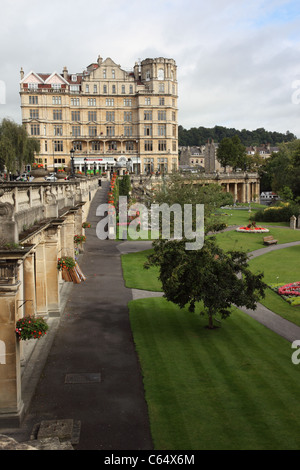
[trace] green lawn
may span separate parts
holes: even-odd
[[[221,328],[212,331],[205,328],[208,319],[178,308],[164,299],[154,298],[130,302],[130,316],[133,334],[142,369],[153,440],[156,450],[172,450],[265,449],[300,449],[298,433],[298,418],[300,411],[300,368],[291,362],[292,349],[289,343],[248,316],[237,310],[227,319],[222,322]]]
[[[264,248],[263,237],[272,235],[277,241],[278,239],[278,244],[291,243],[289,242],[300,241],[300,230],[292,230],[288,228],[280,227],[267,227],[266,224],[259,224],[259,226],[266,226],[269,230],[269,232],[264,234],[252,233],[237,232],[233,230],[218,233],[215,235],[219,245],[222,249],[226,251],[231,250],[242,250],[249,252],[259,249]]]
[[[212,331],[205,328],[208,319],[199,315],[200,305],[195,315],[180,308],[162,298],[150,298],[129,302],[130,318],[134,339],[142,370],[153,440],[156,450],[214,450],[223,449],[244,450],[251,449],[277,450],[300,449],[300,442],[298,438],[298,417],[300,410],[300,367],[293,364],[291,360],[292,351],[291,344],[239,310],[232,308],[232,315],[221,323],[221,327]],[[300,280],[299,259],[300,245],[268,253],[250,261],[252,271],[264,271],[266,283],[284,283]],[[122,256],[122,265],[127,287],[149,290],[161,291],[157,268],[146,270],[142,267],[152,250]],[[240,249],[252,251],[263,247],[262,235],[225,232],[217,235],[218,243],[225,249]],[[261,302],[271,310],[299,325],[300,307],[292,307],[271,290],[267,289],[266,298]],[[270,232],[282,243],[300,240],[300,232],[278,227]]]
[[[300,266],[299,262],[300,256],[300,245],[291,247],[271,252],[253,259],[249,263],[250,269],[255,273],[260,271],[264,273],[264,280],[268,285],[277,284],[285,284],[293,282],[300,281]],[[261,303],[275,313],[292,322],[300,326],[300,305],[296,306],[291,306],[288,302],[284,300],[276,293],[270,289],[266,289],[266,298],[261,300]]]
[[[158,281],[159,269],[156,267],[151,267],[148,271],[142,267],[147,260],[147,256],[152,253],[152,250],[145,250],[145,251],[123,255],[121,256],[123,273],[126,287],[131,288],[153,291],[162,291],[161,284],[159,280]]]
[[[218,209],[217,214],[221,215],[224,223],[225,223],[229,226],[236,225],[246,225],[250,222],[248,221],[253,219],[257,209],[263,209],[267,207],[266,205],[251,204],[251,211],[243,209]],[[257,225],[274,225],[289,226],[288,222],[273,223],[259,222],[258,221]]]

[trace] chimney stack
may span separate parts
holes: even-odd
[[[68,78],[68,70],[66,66],[65,66],[63,70],[63,76],[66,81]]]

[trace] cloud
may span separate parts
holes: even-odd
[[[135,61],[149,57],[166,57],[175,59],[178,67],[179,99],[179,123],[186,128],[203,126],[226,125],[240,129],[255,129],[259,127],[284,132],[288,129],[299,134],[299,105],[292,101],[293,84],[300,76],[299,6],[296,1],[282,0],[265,1],[215,0],[208,2],[196,0],[139,0],[106,2],[102,0],[87,0],[83,3],[77,0],[54,0],[46,4],[36,0],[16,0],[12,1],[1,0],[2,25],[0,33],[1,43],[5,45],[1,52],[1,79],[6,85],[6,105],[0,104],[0,118],[8,116],[20,123],[21,117],[19,92],[20,66],[27,74],[31,69],[40,72],[61,72],[65,64],[71,72],[80,72],[100,55],[104,58],[109,57],[126,69],[133,68]]]

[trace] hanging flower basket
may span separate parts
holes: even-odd
[[[85,222],[82,224],[82,228],[90,228],[91,226],[91,224],[87,222]]]
[[[84,243],[86,241],[86,237],[83,235],[75,235],[74,237],[74,241],[75,245],[78,245]]]
[[[22,340],[39,339],[46,334],[49,327],[45,320],[41,318],[33,316],[27,316],[17,321],[16,325],[16,329],[17,339]]]

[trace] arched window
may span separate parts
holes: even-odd
[[[160,68],[158,71],[158,80],[164,80],[164,69]]]

